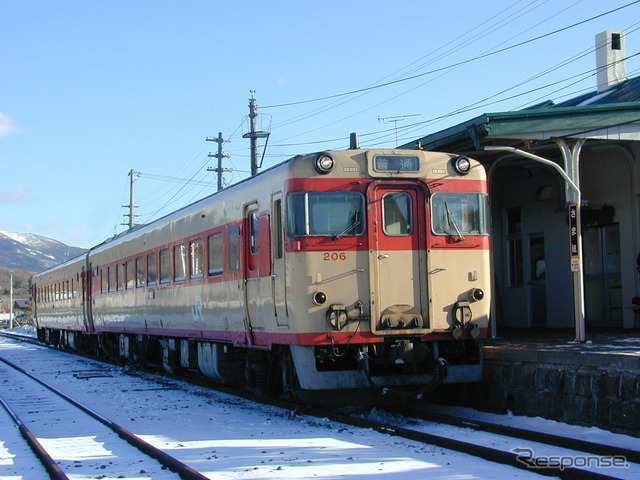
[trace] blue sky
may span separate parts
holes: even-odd
[[[247,130],[249,92],[255,90],[263,129],[271,131],[263,167],[268,167],[297,154],[348,146],[349,132],[359,132],[362,147],[392,147],[399,143],[439,130],[486,112],[514,110],[549,98],[558,101],[595,89],[594,35],[605,30],[625,30],[627,57],[640,52],[640,2],[617,0],[501,0],[439,2],[423,0],[351,0],[243,2],[135,0],[67,1],[0,0],[0,230],[47,236],[75,246],[88,247],[126,229],[123,205],[128,205],[129,170],[137,170],[136,203],[140,223],[150,221],[215,191],[216,182],[207,153],[216,151],[217,144],[204,140],[221,132],[226,140],[226,184],[245,178],[249,169],[249,142],[241,137]],[[627,76],[639,75],[639,56],[627,60]],[[632,3],[629,7],[574,26],[578,23]]]

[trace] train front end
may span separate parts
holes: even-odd
[[[485,170],[480,164],[467,158],[443,153],[397,150],[349,150],[299,158],[291,164],[287,188],[286,215],[289,299],[292,318],[296,318],[297,340],[291,349],[300,388],[306,391],[356,389],[420,393],[443,383],[478,381],[482,374],[482,338],[487,337],[490,303],[490,283],[487,190]]]

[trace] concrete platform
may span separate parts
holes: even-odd
[[[455,393],[459,404],[487,411],[502,412],[510,411],[517,415],[538,416],[567,423],[598,427],[640,437],[640,331],[599,331],[587,329],[587,343],[574,343],[574,331],[499,331],[499,338],[485,341],[484,379],[480,384],[462,386]]]

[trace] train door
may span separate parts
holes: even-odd
[[[90,262],[87,267],[83,266],[82,268],[80,285],[82,302],[83,316],[83,321],[86,333],[93,333],[94,331],[92,308],[92,274],[93,274]]]
[[[368,192],[369,216],[370,267],[371,265],[370,286],[372,309],[372,332],[379,334],[409,330],[413,332],[428,327],[428,300],[426,279],[425,218],[425,193],[414,186],[382,184],[372,184]]]
[[[245,258],[244,265],[244,289],[247,323],[247,327],[251,334],[252,343],[257,345],[266,344],[265,334],[267,329],[267,321],[269,317],[269,312],[273,312],[271,279],[270,224],[270,216],[266,214],[260,215],[257,203],[245,205],[245,219],[246,231],[244,251]]]
[[[282,198],[282,194],[279,192],[272,196],[271,208],[272,216],[271,233],[272,231],[272,270],[271,276],[272,288],[272,297],[276,322],[278,326],[288,326],[288,317],[286,291],[285,250],[284,246],[283,205]]]

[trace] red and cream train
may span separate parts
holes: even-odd
[[[484,167],[469,158],[442,153],[402,150],[345,150],[298,156],[147,225],[137,227],[33,278],[35,315],[38,337],[53,344],[129,361],[162,364],[167,370],[196,369],[219,382],[245,383],[254,388],[298,393],[392,389],[417,391],[437,384],[480,380],[482,369],[482,340],[487,334],[490,301],[489,244],[487,221],[487,187]]]

